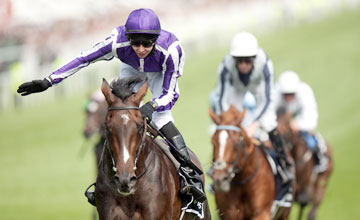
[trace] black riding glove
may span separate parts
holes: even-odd
[[[45,79],[41,80],[32,80],[34,81],[24,83],[20,85],[17,91],[19,94],[20,92],[23,97],[32,93],[36,93],[44,91],[50,87],[52,86],[52,85],[49,80]]]
[[[148,102],[142,106],[140,107],[140,111],[142,114],[143,118],[145,118],[149,123],[152,119],[152,113],[155,111],[156,107],[156,103],[152,101],[150,101]]]

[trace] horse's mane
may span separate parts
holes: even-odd
[[[110,86],[111,86],[112,93],[119,98],[123,100],[123,101],[134,93],[133,89],[135,85],[141,82],[144,82],[147,78],[145,75],[141,74],[138,75],[126,78],[121,78],[123,79],[118,78],[112,81]]]

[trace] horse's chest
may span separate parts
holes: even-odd
[[[120,207],[116,207],[110,211],[110,215],[108,219],[111,220],[139,220],[146,219],[142,217],[139,211],[131,211],[124,209]]]

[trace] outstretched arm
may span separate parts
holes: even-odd
[[[91,63],[101,60],[110,60],[114,57],[112,53],[112,38],[110,37],[104,41],[97,44],[91,49],[87,51],[83,52],[76,58],[55,71],[47,77],[42,80],[35,80],[21,84],[18,89],[17,92],[24,96],[34,93],[36,93],[44,91],[50,87],[54,84],[58,84],[64,79],[72,75],[77,72],[82,68],[87,66]]]

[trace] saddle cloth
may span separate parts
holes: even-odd
[[[192,213],[196,215],[201,219],[204,217],[203,207],[203,203],[202,203],[195,201],[193,196],[188,194],[184,195],[181,195],[182,199],[182,206],[181,210],[188,213]],[[171,153],[169,149],[169,147],[164,140],[160,139],[154,139],[155,143],[157,143],[160,148],[167,156],[172,162],[177,170],[179,171],[180,165],[180,164]],[[180,173],[182,172],[178,172],[181,181],[187,180],[185,180],[185,176]]]
[[[280,212],[282,208],[290,207],[292,203],[293,199],[292,191],[291,182],[283,182],[286,178],[284,172],[281,167],[277,156],[274,151],[268,148],[263,146],[264,147],[261,147],[269,163],[271,168],[274,175],[276,186],[276,194],[274,202],[273,201],[271,212],[272,210],[272,219],[276,217],[276,215]]]

